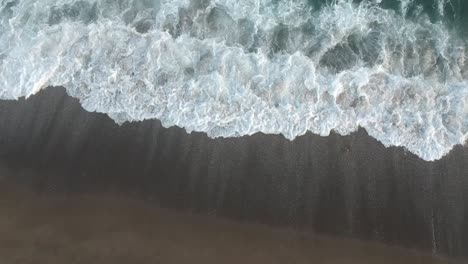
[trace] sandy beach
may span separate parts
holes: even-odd
[[[308,263],[339,264],[370,263],[374,264],[401,263],[416,264],[463,263],[433,256],[429,253],[349,239],[340,239],[287,228],[273,228],[261,225],[243,223],[207,216],[177,212],[148,205],[140,201],[112,196],[77,196],[71,197],[38,195],[15,187],[2,185],[0,196],[0,262],[15,264],[93,263],[236,263]]]
[[[445,255],[466,259],[468,244],[468,148],[459,146],[438,162],[426,162],[400,148],[387,148],[361,130],[347,136],[333,135],[322,137],[308,133],[290,142],[281,136],[257,134],[239,138],[211,139],[202,133],[187,134],[182,128],[163,128],[157,120],[118,125],[103,114],[85,112],[76,99],[67,96],[62,88],[50,88],[26,100],[0,102],[0,176],[5,186],[12,184],[28,190],[25,194],[14,191],[2,200],[1,251],[6,263],[58,263],[68,256],[84,263],[101,257],[128,263],[123,256],[128,248],[132,263],[145,263],[145,257],[166,259],[164,263],[183,263],[188,259],[200,259],[199,263],[209,263],[223,257],[223,263],[268,263],[287,259],[296,260],[276,263],[308,263],[321,254],[329,256],[331,263],[388,263],[436,263],[429,255]],[[308,250],[317,238],[306,238],[293,232],[287,236],[268,229],[306,230],[344,239],[317,242],[316,250]],[[37,257],[37,262],[17,259],[19,252],[30,252],[20,255]],[[58,251],[56,259],[45,254],[46,250]],[[153,223],[163,215],[166,220],[153,227]],[[256,239],[245,238],[242,234],[255,233]],[[166,230],[162,238],[151,236]],[[235,256],[246,257],[245,261],[235,261]],[[371,241],[363,244],[348,239]],[[382,247],[372,243],[385,244],[391,247]],[[116,232],[105,233],[107,227]],[[118,221],[113,227],[110,220]],[[168,212],[157,208],[170,208]],[[393,249],[393,246],[410,250]],[[346,251],[354,246],[359,249]],[[192,229],[185,226],[198,225]],[[415,254],[421,250],[428,253]],[[203,215],[195,217],[186,214]]]

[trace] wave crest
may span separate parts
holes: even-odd
[[[402,146],[426,160],[440,159],[457,144],[463,144],[468,136],[468,54],[466,42],[440,22],[435,23],[422,13],[412,20],[393,10],[381,8],[377,1],[365,1],[354,5],[351,0],[342,0],[316,8],[305,0],[282,1],[266,0],[167,0],[159,1],[147,0],[117,1],[99,0],[23,1],[3,0],[0,5],[0,99],[12,99],[31,95],[48,86],[64,86],[68,94],[79,99],[85,110],[106,113],[118,123],[158,118],[164,126],[180,126],[189,131],[204,131],[211,137],[228,137],[248,135],[258,132],[282,134],[290,140],[309,131],[326,136],[333,130],[344,135],[363,127],[374,137],[387,146]]]

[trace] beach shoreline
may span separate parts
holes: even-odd
[[[279,135],[258,134],[238,138],[212,139],[201,133],[188,134],[180,127],[163,128],[159,122],[154,120],[117,125],[104,114],[90,113],[83,110],[77,100],[68,96],[62,88],[55,87],[46,89],[26,100],[0,102],[0,161],[3,180],[29,188],[34,193],[69,196],[111,194],[149,202],[156,205],[182,211],[214,215],[239,221],[313,230],[320,233],[380,242],[407,248],[419,248],[437,254],[466,257],[468,245],[468,163],[468,146],[458,146],[442,159],[434,162],[426,162],[401,148],[386,148],[362,129],[348,136],[331,135],[323,137],[309,133],[290,142]]]

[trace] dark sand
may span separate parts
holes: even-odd
[[[181,213],[146,205],[140,201],[110,197],[75,196],[71,198],[36,195],[3,185],[0,192],[0,263],[19,264],[49,264],[80,263],[87,264],[100,263],[119,264],[123,263],[134,264],[142,263],[206,264],[215,263],[276,264],[310,263],[331,264],[387,264],[402,263],[415,264],[462,263],[432,256],[426,253],[348,239],[342,239],[313,235],[288,229],[275,229],[260,225],[238,223],[213,217]]]
[[[105,115],[85,112],[76,100],[67,96],[61,88],[50,88],[26,100],[0,102],[0,174],[5,182],[13,183],[46,197],[52,196],[73,197],[80,195],[110,195],[135,199],[152,205],[181,211],[215,215],[228,219],[306,230],[313,230],[323,234],[368,240],[455,257],[468,257],[468,164],[468,148],[459,146],[439,162],[426,162],[400,148],[386,148],[362,130],[344,137],[333,134],[328,137],[320,137],[309,133],[291,142],[281,136],[257,134],[249,137],[212,140],[202,133],[187,134],[180,128],[162,128],[158,121],[127,123],[120,127]],[[119,243],[120,239],[102,238],[110,243]],[[340,255],[342,250],[334,246],[333,254]],[[372,250],[365,249],[366,254],[372,255]]]

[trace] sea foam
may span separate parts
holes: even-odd
[[[458,144],[464,144],[468,137],[468,44],[443,22],[431,20],[420,8],[407,8],[416,3],[401,0],[400,11],[381,8],[380,1],[362,1],[359,5],[350,0],[336,0],[317,6],[306,0],[134,0],[124,1],[102,0],[1,0],[0,5],[0,99],[15,99],[30,96],[49,86],[64,86],[68,94],[78,99],[86,110],[106,113],[118,123],[158,118],[164,126],[180,126],[189,131],[204,131],[211,137],[236,137],[260,132],[283,135],[290,140],[309,131],[326,137],[332,130],[345,136],[363,126],[369,134],[387,146],[402,146],[427,161],[439,159]],[[434,4],[443,11],[449,1],[437,0]],[[415,13],[410,19],[407,12]]]

